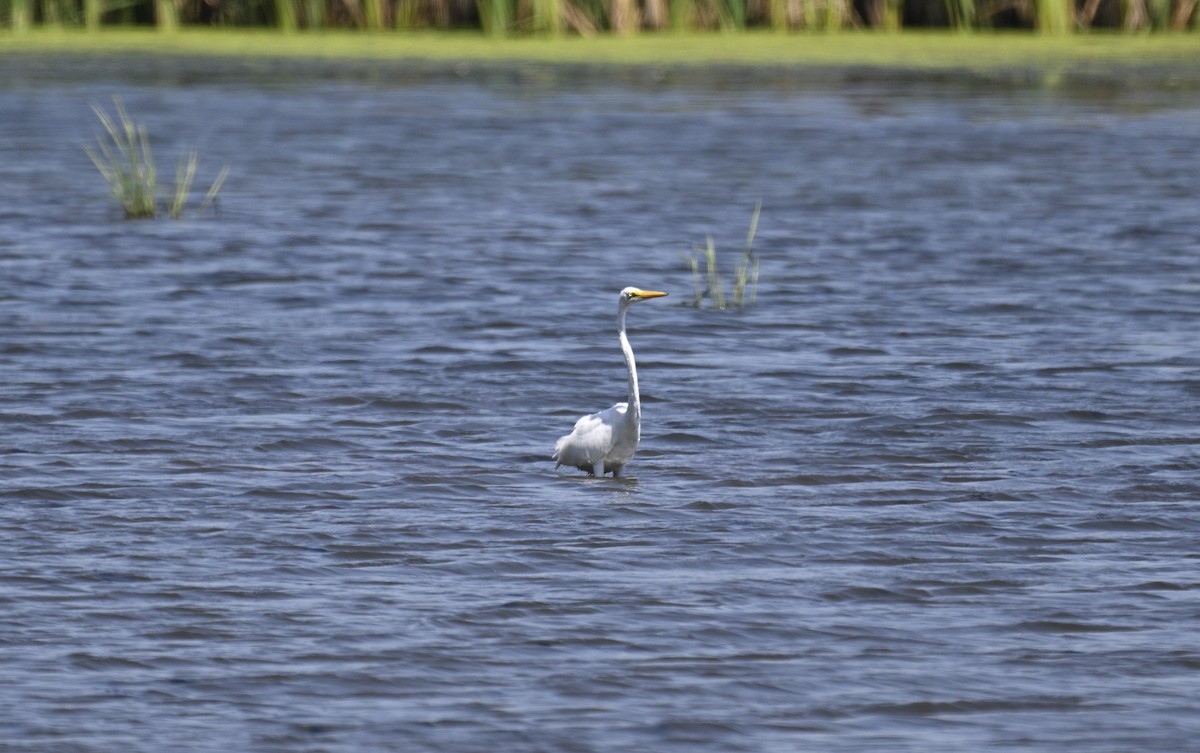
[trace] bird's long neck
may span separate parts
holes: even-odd
[[[635,360],[633,351],[626,334],[625,321],[626,309],[620,309],[618,317],[619,340],[627,367],[629,384],[628,409],[634,421],[640,421],[640,398]]]

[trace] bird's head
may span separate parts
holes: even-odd
[[[619,301],[622,307],[647,299],[667,296],[668,294],[664,292],[643,290],[635,287],[626,287],[619,293]]]

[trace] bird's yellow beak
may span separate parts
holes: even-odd
[[[639,290],[634,290],[632,294],[634,298],[643,299],[660,297],[664,297],[668,295],[666,292]]]

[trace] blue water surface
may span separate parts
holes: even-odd
[[[1200,95],[1185,91],[785,72],[755,75],[520,68],[347,74],[180,61],[151,73],[135,61],[0,60],[0,678],[0,738],[4,751],[852,751],[1186,751],[1199,736],[1200,362]],[[82,149],[102,131],[89,107],[116,96],[147,127],[164,184],[189,147],[199,152],[197,189],[184,219],[126,220]],[[624,399],[625,374],[615,334],[616,292],[628,284],[671,292],[629,313],[645,404],[642,446],[620,481],[555,468],[549,453],[577,417]],[[697,305],[689,260],[711,235],[728,293],[757,201],[755,305],[732,311]],[[214,211],[194,212],[222,164],[231,171]]]

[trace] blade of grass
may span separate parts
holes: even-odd
[[[706,258],[709,293],[712,297],[713,302],[712,307],[718,309],[726,309],[726,303],[722,280],[719,273],[715,246],[711,235],[707,235],[705,253]]]
[[[178,30],[180,22],[179,17],[179,11],[174,0],[154,0],[155,21],[157,26],[160,31],[167,32],[174,32]]]
[[[746,305],[745,298],[745,292],[752,273],[755,287],[757,283],[758,262],[753,252],[753,243],[761,212],[761,199],[756,204],[748,231],[742,259],[737,269],[734,290],[734,308],[742,308]],[[752,288],[751,293],[752,300],[756,292]]]
[[[694,246],[691,253],[683,256],[691,271],[694,289],[694,296],[691,305],[698,308],[702,307],[705,295],[701,282],[701,278],[699,268],[699,262],[697,255],[699,252],[699,248]]]
[[[206,194],[204,199],[201,203],[197,213],[202,214],[211,205],[215,205],[217,195],[226,179],[228,175],[229,171],[228,165],[224,165]]]
[[[197,164],[197,152],[193,150],[184,158],[180,158],[176,166],[176,177],[172,201],[169,210],[169,216],[174,219],[179,219],[182,215],[190,193],[191,186],[194,180]]]
[[[83,15],[85,28],[89,30],[99,30],[105,9],[105,5],[103,0],[83,0],[83,7],[84,11]]]

